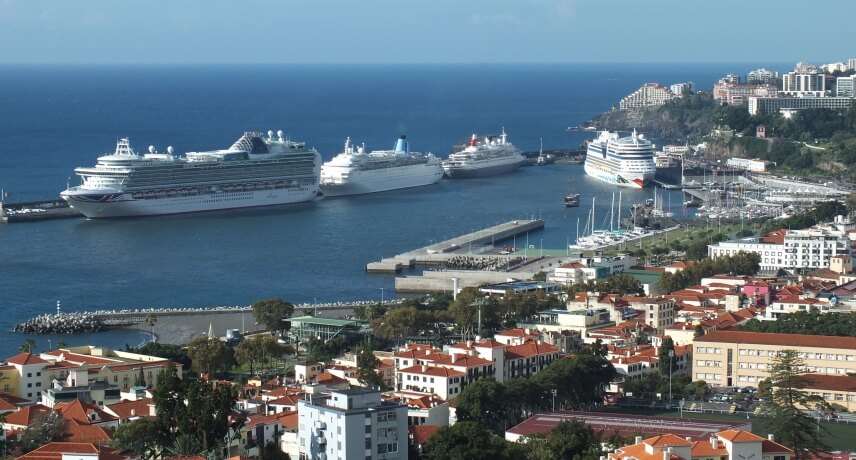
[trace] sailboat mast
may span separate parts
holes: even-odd
[[[620,231],[621,228],[621,209],[622,193],[623,192],[619,191],[618,210],[618,217],[616,220],[617,226]]]
[[[610,212],[610,232],[611,234],[614,230],[613,225],[614,212],[615,202],[615,195],[613,191],[612,196],[612,198]]]
[[[593,234],[595,222],[595,197],[593,197],[592,201],[591,220],[591,230]]]

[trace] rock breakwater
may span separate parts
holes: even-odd
[[[14,332],[21,332],[29,334],[50,334],[54,333],[71,334],[98,332],[105,330],[107,328],[100,319],[90,313],[76,312],[69,313],[47,314],[38,316],[23,323],[16,324],[13,329]]]

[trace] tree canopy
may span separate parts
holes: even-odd
[[[294,305],[279,298],[272,298],[255,302],[252,306],[252,310],[257,323],[264,325],[267,330],[280,334],[286,331],[290,328],[290,322],[285,320],[290,318],[294,312]]]
[[[753,319],[740,326],[742,329],[755,332],[761,332],[808,335],[818,335],[856,337],[856,315],[849,313],[822,313],[816,310],[783,314],[777,321],[760,321]]]
[[[201,336],[192,340],[187,346],[187,354],[191,358],[193,370],[201,374],[211,375],[229,370],[234,364],[234,353],[232,349],[227,346],[217,338],[210,338],[206,336]]]
[[[805,364],[798,351],[785,349],[781,351],[771,361],[769,371],[772,388],[762,407],[767,416],[766,427],[769,432],[775,435],[776,441],[793,449],[797,460],[812,458],[811,452],[828,448],[822,441],[819,431],[821,427],[812,417],[805,413],[802,409],[817,410],[823,412],[831,412],[831,407],[821,396],[811,395],[805,390],[809,384],[807,378],[802,374]]]

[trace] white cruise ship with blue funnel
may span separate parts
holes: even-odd
[[[637,188],[645,187],[654,178],[655,172],[654,156],[652,143],[634,130],[630,136],[621,138],[618,133],[604,131],[599,133],[598,138],[589,142],[584,167],[586,174],[605,182],[616,185]]]
[[[60,196],[88,218],[112,218],[159,215],[278,205],[310,201],[320,196],[319,182],[321,157],[316,150],[284,137],[283,132],[268,131],[266,138],[259,132],[246,132],[228,149],[186,153],[184,157],[174,156],[172,146],[164,153],[158,153],[150,145],[149,153],[141,155],[133,151],[127,138],[119,139],[114,153],[99,157],[96,166],[75,168],[75,172],[81,179],[81,185],[67,188]]]
[[[405,135],[400,136],[392,150],[379,150],[366,152],[365,144],[356,148],[347,137],[343,151],[321,166],[321,190],[324,195],[329,197],[373,193],[430,185],[438,182],[444,176],[440,159],[430,153],[424,154],[411,152]]]

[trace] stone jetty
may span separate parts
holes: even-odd
[[[46,334],[57,333],[72,334],[98,332],[107,329],[102,321],[92,314],[83,312],[69,312],[71,313],[47,314],[38,316],[27,321],[14,326],[13,331],[31,334]]]

